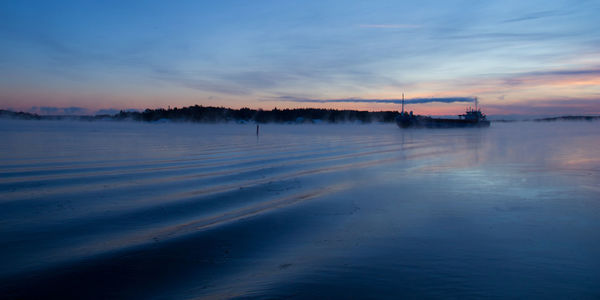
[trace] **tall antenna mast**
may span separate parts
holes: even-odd
[[[404,115],[404,93],[402,93],[402,115]]]

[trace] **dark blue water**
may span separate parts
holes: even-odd
[[[261,136],[256,138],[254,125],[145,124],[140,123],[11,121],[0,120],[0,295],[4,298],[339,298],[600,298],[600,122],[495,123],[488,129],[401,130],[394,125],[261,125]]]

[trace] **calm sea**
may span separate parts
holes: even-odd
[[[262,125],[257,138],[255,125],[150,124],[127,122],[0,121],[0,298],[160,298],[442,298],[600,298],[600,122],[494,123],[490,128],[468,129],[401,130],[394,125]]]

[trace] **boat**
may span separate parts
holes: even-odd
[[[404,94],[402,97],[402,112],[395,118],[397,125],[401,128],[445,128],[468,127],[490,127],[490,122],[477,106],[477,100],[475,101],[476,105],[475,109],[469,107],[464,114],[458,115],[459,119],[434,118],[427,116],[414,115],[412,111],[408,113],[404,111]]]

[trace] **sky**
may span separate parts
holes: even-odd
[[[600,114],[600,1],[427,1],[331,1],[327,0],[277,1],[59,1],[2,0],[0,4],[0,108],[48,114],[76,114],[109,113],[124,109],[164,108],[197,105],[263,109],[309,107],[372,110],[399,110],[398,100],[404,92],[406,99],[478,99],[482,109],[490,115],[537,115]],[[420,114],[439,115],[459,114],[470,104],[463,101],[444,101],[420,103],[415,101],[406,107]]]

